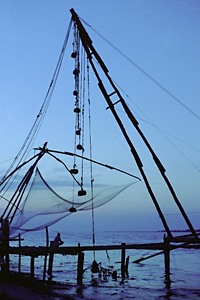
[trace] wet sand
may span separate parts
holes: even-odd
[[[26,276],[15,274],[11,274],[11,276],[7,279],[0,277],[0,299],[3,300],[8,300],[12,299],[19,300],[29,300],[60,299],[64,299],[73,300],[73,298],[66,295],[60,295],[59,293],[55,292],[54,293],[54,289],[58,290],[66,288],[61,284],[55,283],[56,284],[52,283],[50,285],[46,282],[41,281],[36,279],[32,279]]]
[[[92,300],[94,299],[99,300],[105,299],[110,300],[121,299],[119,300],[130,299],[142,299],[155,300],[168,299],[172,300],[181,299],[188,299],[195,300],[200,298],[200,289],[178,289],[170,288],[172,289],[160,288],[142,288],[134,287],[127,289],[127,287],[122,285],[120,290],[96,285],[86,286],[87,285],[77,286],[69,285],[52,281],[44,281],[36,279],[33,279],[27,276],[12,273],[8,281],[4,278],[0,277],[0,299],[3,300],[51,300],[79,300],[77,299]]]

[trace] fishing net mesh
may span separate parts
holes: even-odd
[[[126,189],[137,181],[128,184],[107,188],[96,189],[92,191],[88,190],[86,195],[81,197],[75,194],[67,199],[65,199],[56,193],[47,183],[42,176],[39,170],[36,169],[35,175],[29,191],[25,199],[21,205],[16,215],[10,228],[10,233],[15,236],[19,233],[23,234],[28,231],[34,231],[39,230],[52,225],[71,214],[70,209],[71,207],[77,211],[91,210],[93,206],[93,208],[97,208],[110,201]]]

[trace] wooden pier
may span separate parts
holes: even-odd
[[[171,281],[170,280],[170,251],[174,250],[178,248],[193,248],[200,249],[200,240],[192,237],[186,237],[168,238],[164,236],[163,242],[159,243],[133,244],[128,244],[123,243],[120,245],[110,245],[88,246],[79,246],[81,245],[70,247],[49,247],[41,246],[39,247],[21,246],[21,241],[19,238],[19,246],[17,247],[6,246],[0,245],[0,253],[1,257],[6,257],[5,262],[1,269],[1,272],[4,272],[7,277],[9,274],[9,255],[19,255],[19,264],[18,271],[20,274],[21,266],[21,256],[30,256],[30,275],[33,279],[34,275],[34,259],[40,256],[44,256],[44,271],[43,280],[45,280],[46,271],[47,265],[47,257],[49,257],[48,274],[51,275],[53,270],[53,264],[54,254],[69,255],[78,255],[77,270],[77,284],[81,285],[83,281],[84,265],[84,252],[89,251],[117,250],[121,250],[121,277],[124,278],[128,273],[128,269],[129,257],[126,258],[126,250],[131,249],[152,250],[156,250],[160,252],[154,254],[142,259],[142,260],[147,259],[155,256],[160,254],[164,254],[165,276],[166,280],[165,282],[167,288],[170,288]],[[133,262],[141,262],[140,258],[139,260]]]

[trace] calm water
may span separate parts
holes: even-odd
[[[78,287],[76,283],[77,271],[77,256],[69,256],[55,255],[54,259],[53,274],[53,280],[66,284],[66,288],[55,292],[71,296],[75,299],[159,299],[196,299],[200,298],[200,276],[199,250],[177,249],[170,253],[171,261],[171,278],[172,282],[170,291],[165,288],[164,263],[164,256],[160,255],[138,264],[132,263],[135,260],[144,256],[156,253],[155,251],[139,250],[126,250],[126,256],[130,256],[129,265],[129,276],[122,281],[120,270],[121,251],[116,250],[112,251],[96,251],[95,258],[98,263],[101,262],[101,266],[110,270],[110,274],[116,269],[118,278],[114,280],[111,275],[98,277],[98,274],[92,274],[90,268],[94,258],[93,253],[85,252],[84,268],[83,287]],[[117,244],[124,242],[127,244],[137,243],[160,242],[163,240],[163,233],[159,232],[102,232],[96,233],[96,245]],[[60,234],[66,246],[76,246],[79,242],[83,246],[92,244],[92,238],[91,234],[65,233]],[[37,246],[41,245],[45,246],[45,232],[41,232],[24,235],[24,240],[21,245]],[[35,277],[42,279],[44,259],[41,257],[35,258]],[[26,257],[22,257],[22,272],[30,273],[30,258]],[[18,264],[18,260],[16,256],[11,256],[11,268],[17,271]],[[56,232],[50,232],[50,240],[56,235]]]

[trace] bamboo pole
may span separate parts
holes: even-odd
[[[140,263],[140,262],[151,258],[159,255],[164,253],[164,251],[162,251],[148,256],[147,257],[143,257],[139,259],[133,261],[133,263]]]

